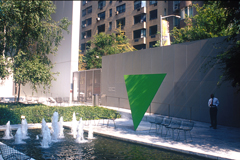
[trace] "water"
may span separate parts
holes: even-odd
[[[64,138],[64,134],[63,129],[64,131],[63,124],[63,117],[61,116],[59,123],[59,131],[60,129],[58,138]]]
[[[50,130],[47,125],[43,125],[41,130],[42,132],[42,138],[43,136],[41,143],[40,141],[41,147],[45,148],[49,148],[51,143],[51,137]]]
[[[30,137],[26,136],[28,135],[28,127],[27,120],[26,119],[22,119],[21,124],[22,138],[22,139],[26,139]]]
[[[82,118],[80,118],[79,123],[77,128],[78,132],[77,130],[76,142],[79,143],[87,143],[88,141],[84,139],[84,129],[83,131],[84,126],[82,120]]]
[[[13,139],[8,140],[2,139],[4,132],[0,131],[0,141],[16,149],[37,160],[48,159],[81,159],[85,160],[94,159],[98,160],[107,159],[111,160],[120,159],[124,160],[127,159],[131,160],[134,159],[142,160],[149,159],[156,160],[162,159],[183,160],[187,159],[188,160],[194,160],[207,159],[203,158],[169,151],[132,143],[113,139],[95,135],[93,136],[97,139],[93,139],[90,143],[76,143],[72,135],[70,135],[71,129],[64,128],[64,132],[65,138],[55,143],[51,143],[49,148],[42,148],[40,144],[42,138],[40,136],[38,141],[36,139],[36,135],[41,135],[41,129],[28,130],[28,134],[30,138],[25,140],[26,144],[20,144],[22,145],[15,144]],[[87,133],[84,133],[84,137],[87,137]],[[12,132],[15,135],[16,130]]]
[[[71,134],[72,134],[75,139],[77,134],[77,129],[78,121],[77,123],[75,112],[73,114],[73,118],[71,124]]]
[[[10,125],[10,121],[8,121],[6,125],[6,130],[5,130],[3,139],[12,139],[13,137],[11,127]]]
[[[59,136],[60,130],[59,129],[58,116],[59,118],[58,112],[54,112],[53,114],[52,121],[52,131],[51,129],[52,137],[52,141],[57,141]]]
[[[95,139],[95,137],[93,137],[93,127],[91,122],[90,121],[88,133],[88,137],[86,137],[90,140],[91,139]]]
[[[27,142],[22,141],[23,138],[22,129],[20,126],[17,130],[16,134],[15,135],[15,144],[23,144]]]

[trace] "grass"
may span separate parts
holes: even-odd
[[[102,107],[94,106],[78,106],[66,107],[52,106],[48,106],[41,104],[33,104],[11,103],[0,103],[0,125],[4,125],[9,121],[13,124],[21,124],[21,115],[24,115],[26,118],[28,123],[41,123],[42,119],[44,118],[46,122],[51,122],[51,118],[54,112],[58,112],[59,116],[59,119],[62,115],[64,121],[72,121],[73,111],[74,113],[75,111],[77,120],[79,120],[81,116],[83,120],[95,119],[99,119],[103,117],[106,118],[119,118],[121,117],[119,113],[116,112],[118,111],[107,109]]]

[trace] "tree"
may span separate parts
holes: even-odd
[[[221,80],[226,81],[230,81],[233,87],[237,87],[239,93],[240,89],[240,78],[239,73],[240,65],[239,60],[240,62],[240,42],[239,38],[240,22],[240,2],[238,1],[229,0],[227,1],[220,1],[218,2],[219,8],[224,8],[224,14],[226,17],[226,21],[225,19],[224,23],[218,24],[226,28],[230,26],[231,28],[230,32],[230,36],[227,37],[226,41],[232,40],[233,44],[234,45],[225,52],[218,55],[215,59],[221,67],[222,73]],[[218,17],[218,21],[220,21],[220,17]],[[213,3],[210,0],[209,4]]]
[[[108,55],[121,53],[128,52],[136,50],[135,48],[130,45],[127,38],[121,30],[120,27],[116,29],[116,33],[108,34],[106,34],[102,32],[98,34],[95,35],[93,39],[89,42],[92,46],[89,48],[87,48],[86,54],[83,58],[83,60],[86,64],[86,69],[101,68],[102,66],[102,56]]]
[[[37,90],[37,86],[41,85],[45,88],[51,86],[51,81],[55,79],[53,75],[57,74],[52,72],[53,64],[48,57],[49,54],[56,54],[59,45],[63,37],[63,31],[67,31],[69,33],[67,28],[71,24],[65,17],[58,22],[56,22],[51,18],[51,14],[55,12],[56,6],[50,1],[33,1],[35,0],[25,1],[3,0],[0,3],[0,19],[1,23],[0,28],[0,65],[1,63],[0,72],[0,78],[3,79],[7,77],[10,73],[13,73],[13,78],[16,84],[18,84],[18,101],[20,96],[20,86],[30,82],[32,89]]]

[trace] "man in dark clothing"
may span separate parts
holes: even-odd
[[[213,127],[215,130],[217,127],[217,112],[219,104],[219,100],[215,97],[214,98],[214,94],[211,94],[211,97],[208,102],[208,106],[210,107],[210,112],[211,126],[209,127]]]

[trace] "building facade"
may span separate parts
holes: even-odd
[[[169,30],[171,30],[175,27],[180,28],[185,26],[184,19],[185,21],[185,13],[189,16],[194,16],[196,13],[196,9],[191,6],[197,3],[201,6],[203,3],[203,1],[141,1],[82,1],[81,8],[82,8],[80,34],[80,44],[82,53],[86,53],[85,52],[88,46],[90,46],[89,40],[93,38],[94,35],[103,32],[109,34],[114,32],[116,28],[120,26],[129,40],[130,44],[135,48],[139,50],[148,48],[152,48],[155,43],[160,39],[160,35],[156,33],[160,32],[160,15],[162,15],[163,19],[168,21],[169,25]],[[180,18],[174,16],[174,15],[181,16],[181,20]],[[164,18],[164,16],[168,16],[173,15],[167,18]]]
[[[159,38],[158,31],[160,31],[160,15],[168,15],[168,1],[82,1],[82,11],[81,18],[80,39],[81,51],[84,53],[86,49],[89,44],[87,43],[94,35],[99,33],[104,32],[108,34],[113,33],[117,27],[121,26],[122,31],[124,31],[130,43],[138,50],[142,49],[151,48]]]

